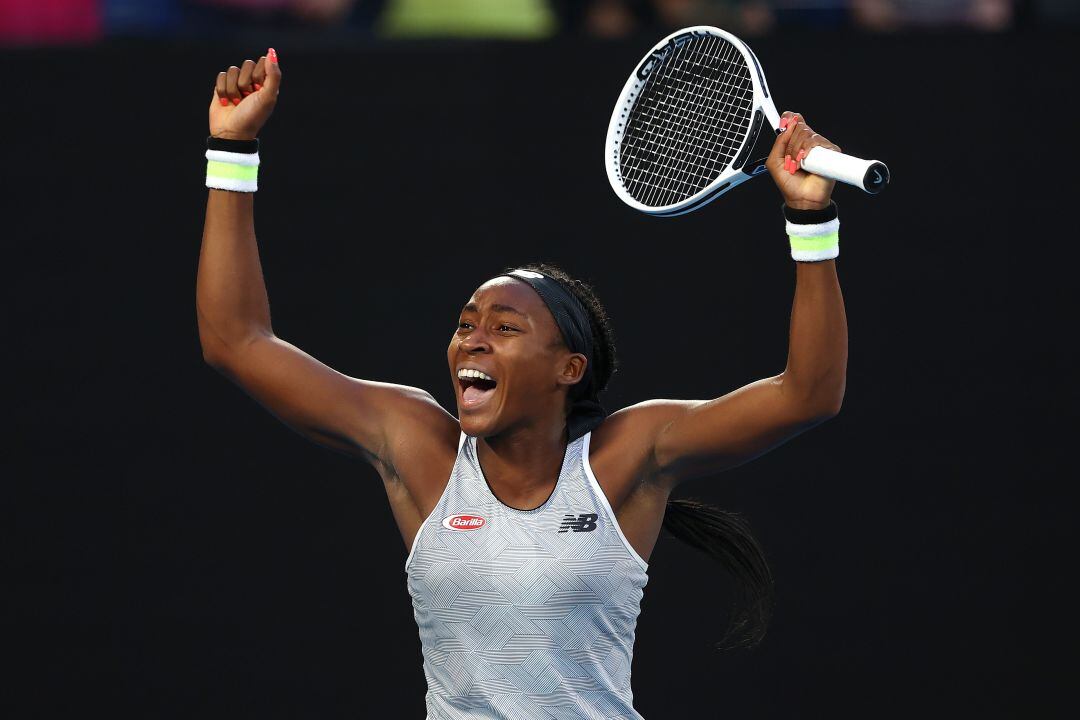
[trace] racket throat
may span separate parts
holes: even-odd
[[[752,177],[763,173],[767,169],[765,164],[777,134],[768,132],[769,125],[765,123],[764,112],[759,108],[754,112],[746,142],[733,163],[733,168],[738,168],[747,176]]]

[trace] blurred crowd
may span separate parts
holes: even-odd
[[[340,33],[379,37],[450,37],[539,39],[561,34],[583,34],[603,38],[619,38],[640,32],[700,24],[716,25],[745,36],[761,35],[783,27],[853,28],[873,33],[936,28],[962,28],[974,31],[997,32],[1032,25],[1076,24],[1080,19],[1080,0],[0,0],[0,42],[7,45],[89,43],[112,37],[221,36],[243,29],[267,28]]]

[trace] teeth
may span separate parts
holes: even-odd
[[[471,369],[460,369],[457,374],[457,378],[473,378],[482,379],[494,382],[494,378],[480,371]]]

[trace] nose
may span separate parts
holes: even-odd
[[[488,336],[485,330],[480,327],[476,327],[466,336],[462,340],[460,344],[461,349],[470,354],[490,352],[491,348]]]

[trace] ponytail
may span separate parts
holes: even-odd
[[[690,499],[668,500],[663,526],[672,536],[704,553],[725,567],[736,582],[736,596],[728,629],[718,645],[722,651],[742,647],[749,649],[757,646],[765,636],[775,598],[773,578],[763,552],[745,520],[738,514]]]

